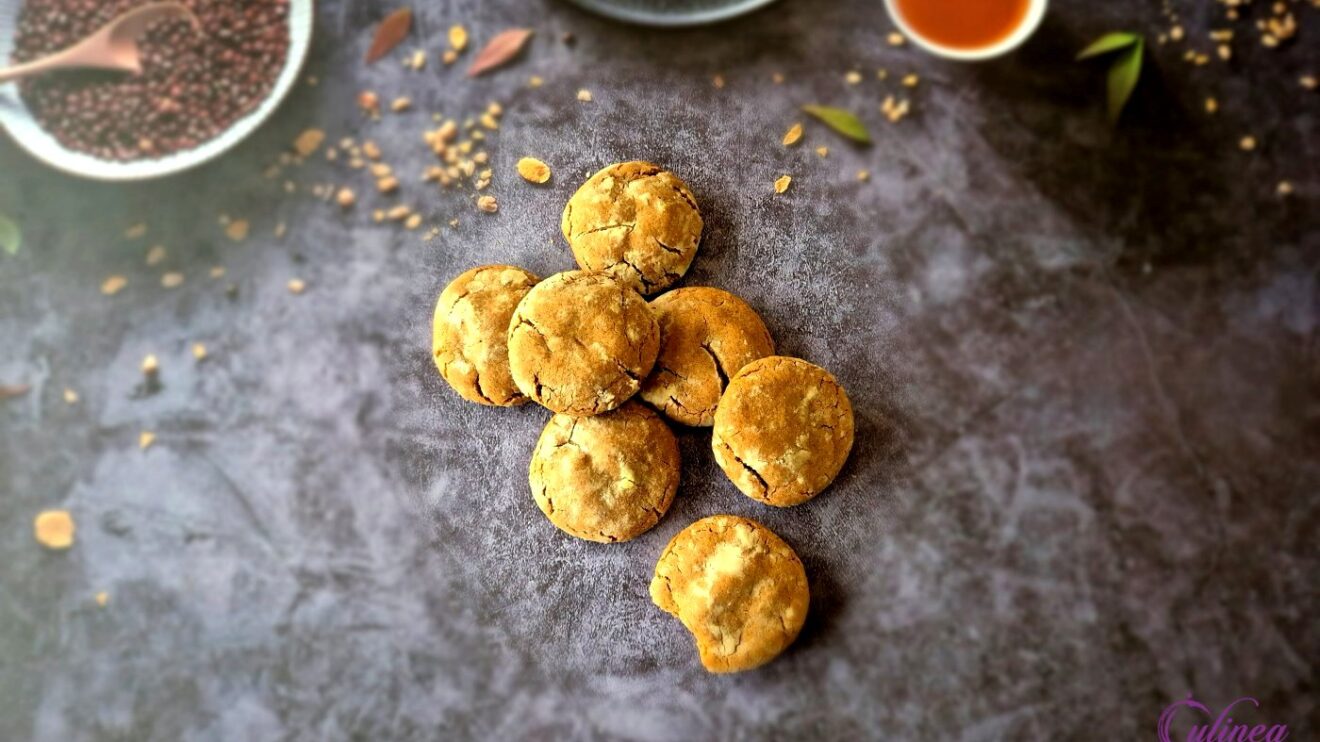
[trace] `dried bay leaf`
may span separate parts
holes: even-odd
[[[474,77],[501,66],[509,62],[516,57],[533,34],[533,29],[516,28],[504,31],[494,37],[477,55],[467,73],[468,77]]]
[[[366,63],[373,63],[393,50],[409,33],[412,22],[412,10],[406,7],[394,11],[383,20],[378,27],[365,59]]]
[[[859,143],[867,144],[871,142],[869,133],[862,122],[852,113],[844,109],[817,105],[804,105],[802,110],[816,118],[838,133]]]

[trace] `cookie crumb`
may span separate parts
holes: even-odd
[[[145,450],[152,446],[157,436],[151,431],[142,431],[139,436],[139,440],[138,442],[140,450]]]
[[[903,86],[911,88],[916,87],[919,83],[919,77],[915,74],[909,74],[902,77],[901,83]]]
[[[231,220],[225,227],[225,234],[231,241],[240,242],[246,239],[249,233],[250,226],[248,220]]]
[[[109,593],[102,591],[96,594],[94,599],[97,606],[103,608],[107,606],[110,598]]]
[[[402,96],[394,99],[391,103],[391,111],[397,113],[406,111],[410,109],[412,105],[411,97]]]
[[[538,88],[542,86],[544,81],[540,76],[536,75],[531,75],[528,79],[527,87],[532,88]]]
[[[345,187],[340,189],[336,195],[336,202],[343,208],[351,208],[356,202],[356,195],[352,189]]]
[[[862,76],[860,72],[856,70],[851,70],[846,72],[844,78],[846,83],[850,85],[856,85],[860,84],[862,80]]]
[[[871,177],[870,171],[865,169],[859,169],[856,174],[856,179],[860,182],[868,182]]]
[[[779,72],[775,72],[771,74],[772,83],[778,85],[783,83],[785,79],[784,75]]]
[[[818,146],[815,150],[816,154],[822,158],[828,157],[829,152],[828,147],[824,146]]]
[[[488,213],[494,213],[498,211],[498,203],[494,196],[484,195],[478,198],[476,203],[478,208],[482,211]]]
[[[1213,97],[1207,97],[1205,100],[1204,107],[1207,114],[1215,114],[1218,110],[1218,101]]]
[[[592,102],[592,95],[590,91],[584,88],[579,90],[576,96],[578,101],[585,102]]]
[[[1319,85],[1320,87],[1320,82],[1315,75],[1304,75],[1299,78],[1299,84],[1304,88],[1308,90],[1316,90]]]
[[[34,520],[34,536],[36,541],[44,547],[54,550],[65,550],[73,545],[76,529],[76,525],[70,513],[64,510],[47,510],[39,513]]]
[[[224,266],[213,266],[209,271],[209,276],[213,279],[217,279],[221,278],[226,274],[226,270]]]
[[[783,136],[782,143],[785,146],[792,146],[798,143],[802,138],[804,130],[801,123],[794,123]]]
[[[712,82],[713,86],[717,89],[724,89],[726,82],[724,76],[721,74],[715,74],[712,78]]]
[[[1279,197],[1287,197],[1294,193],[1294,186],[1289,180],[1280,180],[1276,187],[1276,192]]]
[[[783,175],[774,182],[774,192],[777,194],[782,194],[788,189],[792,181],[791,175]]]
[[[176,288],[184,283],[185,277],[183,273],[175,271],[164,273],[161,277],[161,286],[168,289]]]
[[[159,362],[157,356],[153,354],[149,354],[144,357],[140,367],[143,374],[147,376],[155,376],[159,371]]]
[[[516,166],[518,174],[527,181],[536,184],[543,184],[549,181],[551,177],[551,171],[548,165],[538,159],[530,157],[523,157],[518,162]]]
[[[445,65],[452,65],[457,59],[459,54],[455,51],[450,49],[443,52],[442,56],[442,60]]]
[[[147,224],[143,223],[138,223],[127,228],[124,233],[124,238],[128,240],[136,240],[142,238],[147,234],[148,228]]]
[[[897,47],[903,46],[906,42],[905,36],[896,31],[894,32],[890,32],[887,37],[887,42],[890,46]]]
[[[303,131],[294,141],[294,148],[300,157],[307,157],[314,153],[320,146],[324,140],[325,136],[325,132],[319,129],[312,128]]]
[[[192,345],[192,354],[195,360],[199,362],[205,360],[208,356],[208,352],[206,347],[203,343],[197,342]]]
[[[113,296],[122,290],[127,284],[127,278],[121,275],[112,275],[104,279],[100,286],[101,294],[108,296]]]
[[[468,32],[464,26],[456,24],[450,27],[448,31],[448,40],[451,49],[456,52],[462,52],[466,48],[468,41]]]
[[[167,251],[165,247],[161,245],[156,245],[149,249],[145,256],[145,262],[147,266],[155,266],[164,261],[167,257]]]
[[[1241,138],[1239,142],[1239,147],[1244,151],[1252,151],[1256,149],[1257,145],[1257,140],[1252,136],[1248,135]]]
[[[70,388],[65,388],[63,391],[63,400],[68,405],[72,405],[77,404],[80,398],[77,392]]]
[[[306,284],[304,280],[297,278],[291,278],[286,285],[288,290],[291,294],[298,295],[302,294],[306,289]]]

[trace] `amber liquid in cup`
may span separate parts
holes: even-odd
[[[952,49],[971,51],[991,47],[1009,37],[1026,19],[1032,0],[894,0],[894,5],[910,29],[931,42]]]

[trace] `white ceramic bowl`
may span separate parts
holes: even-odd
[[[14,142],[34,157],[55,168],[74,175],[103,181],[130,181],[156,178],[187,170],[220,156],[254,131],[271,115],[295,83],[308,52],[312,36],[314,5],[313,0],[289,0],[290,47],[286,61],[269,95],[257,108],[235,122],[220,135],[192,149],[171,154],[162,158],[121,162],[106,160],[66,148],[40,126],[20,97],[16,83],[0,84],[0,126],[6,130]],[[12,54],[22,0],[0,0],[0,66],[8,65]]]
[[[901,32],[917,46],[937,56],[958,61],[979,61],[1001,56],[1018,47],[1035,32],[1044,17],[1048,4],[1048,0],[1030,0],[1024,19],[1014,31],[995,44],[974,49],[949,47],[930,40],[912,29],[906,22],[897,6],[896,0],[885,0],[885,5],[890,17]]]

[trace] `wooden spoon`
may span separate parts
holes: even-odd
[[[124,71],[141,74],[141,59],[138,41],[150,26],[158,21],[181,18],[188,19],[200,33],[200,22],[188,8],[179,2],[157,2],[134,8],[117,17],[81,41],[65,49],[42,58],[0,70],[0,83],[60,68],[96,68]]]

